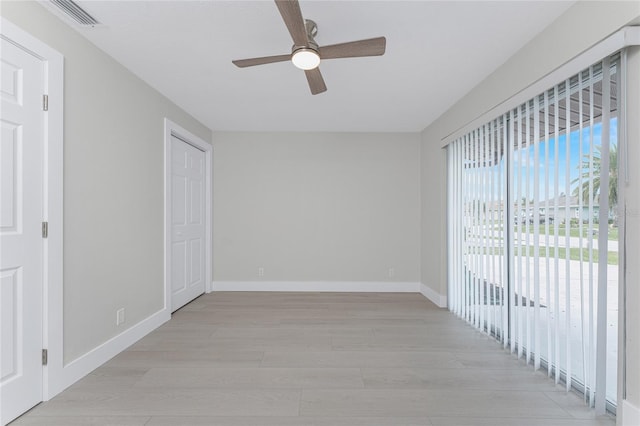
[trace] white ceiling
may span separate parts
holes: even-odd
[[[421,131],[574,3],[559,1],[470,1],[300,1],[303,17],[317,21],[319,31],[316,41],[324,45],[382,36],[387,38],[387,53],[381,57],[327,60],[320,67],[329,91],[315,96],[310,94],[304,74],[287,62],[242,69],[236,68],[230,60],[289,53],[292,41],[273,1],[103,1],[79,0],[78,4],[105,25],[91,29],[76,27],[84,36],[214,131]]]

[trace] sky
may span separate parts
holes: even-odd
[[[542,141],[525,149],[517,150],[514,154],[514,190],[517,194],[516,198],[521,198],[525,196],[527,179],[529,183],[527,199],[533,199],[535,178],[534,173],[534,154],[537,146],[539,157],[539,173],[538,177],[539,187],[539,200],[555,197],[556,191],[555,187],[556,147],[556,138],[550,138],[548,142]],[[570,183],[580,175],[581,158],[590,153],[590,146],[600,146],[602,138],[602,123],[598,123],[590,127],[585,127],[582,131],[576,130],[572,131],[569,136],[569,165],[567,169],[567,138],[566,133],[561,135],[557,138],[558,194],[571,193],[579,183],[570,184],[568,192],[566,184],[566,175],[568,170]],[[610,145],[617,145],[617,118],[612,118],[610,124]],[[549,174],[549,196],[546,192],[546,174]],[[548,143],[548,152],[545,156],[545,147]],[[500,165],[504,171],[504,158]],[[520,179],[520,188],[518,188],[518,179]],[[593,135],[590,134],[593,127]],[[582,152],[579,150],[582,144]]]

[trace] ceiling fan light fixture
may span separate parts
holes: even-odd
[[[314,69],[318,67],[320,63],[320,57],[317,51],[313,49],[304,47],[306,48],[301,48],[295,51],[294,52],[291,58],[292,63],[298,68],[304,70],[310,70]]]
[[[237,67],[242,68],[291,60],[294,66],[305,71],[305,75],[312,95],[316,95],[325,92],[327,88],[321,73],[318,67],[321,61],[320,50],[322,50],[322,59],[352,58],[356,57],[379,56],[385,54],[386,42],[386,37],[380,37],[331,45],[320,48],[315,40],[318,28],[316,23],[309,19],[304,19],[300,9],[299,0],[274,0],[292,39],[293,43],[290,54],[252,58],[232,61]]]

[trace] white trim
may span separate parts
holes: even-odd
[[[621,411],[620,415],[621,419],[621,426],[636,426],[640,425],[640,408],[632,404],[627,400],[623,400],[621,405],[618,407],[621,407]]]
[[[170,287],[171,267],[171,223],[171,187],[170,183],[171,177],[171,137],[174,136],[205,152],[205,278],[205,292],[211,292],[212,261],[212,145],[165,117],[164,122],[164,223],[165,227],[164,250],[164,308],[171,312],[171,291]]]
[[[92,371],[123,351],[136,342],[163,324],[171,318],[170,313],[167,309],[162,309],[114,337],[105,342],[71,362],[64,367],[64,377],[56,383],[57,387],[54,393],[58,393],[82,378]]]
[[[437,306],[441,308],[447,308],[447,296],[438,293],[426,285],[420,282],[420,287],[419,292],[426,298],[432,302]]]
[[[550,73],[541,78],[513,96],[492,108],[467,124],[442,139],[441,147],[445,147],[453,141],[462,136],[523,103],[528,101],[539,94],[583,70],[606,57],[629,46],[640,45],[640,27],[636,26],[625,27],[576,56]]]
[[[49,98],[48,111],[45,115],[45,133],[44,148],[45,152],[44,177],[43,221],[49,221],[49,236],[44,242],[43,307],[43,348],[48,348],[48,366],[43,367],[43,400],[48,400],[61,390],[60,385],[64,380],[66,373],[63,364],[63,135],[64,57],[60,53],[4,18],[0,18],[0,37],[27,51],[42,60],[45,70],[45,91]]]
[[[416,282],[376,282],[352,281],[348,282],[332,281],[217,281],[212,283],[212,291],[233,291],[244,292],[248,291],[263,292],[387,292],[420,293],[420,283]]]

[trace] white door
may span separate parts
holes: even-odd
[[[43,183],[44,113],[42,109],[42,98],[44,91],[44,62],[3,39],[1,43],[0,96],[1,100],[0,179],[0,332],[0,423],[5,424],[35,405],[42,400],[42,380],[43,260],[42,220],[43,216]]]
[[[203,293],[205,288],[205,153],[197,148],[173,136],[171,142],[171,190],[171,216],[172,220],[171,253],[171,304],[173,312]]]

